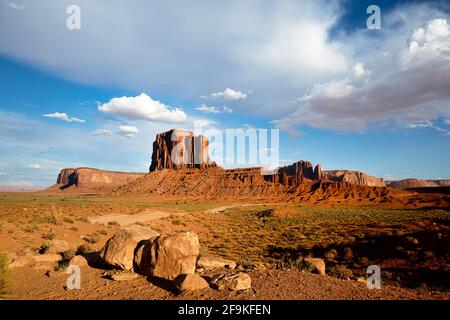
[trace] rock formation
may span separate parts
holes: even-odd
[[[325,180],[331,181],[344,182],[356,185],[364,186],[377,187],[385,187],[386,185],[384,179],[371,176],[364,173],[358,171],[346,170],[334,170],[332,171],[324,171],[322,174],[322,178]]]
[[[83,192],[83,191],[90,192],[107,192],[117,187],[123,186],[144,175],[144,173],[135,173],[112,171],[108,171],[91,168],[80,167],[82,168],[70,168],[62,169],[59,174],[57,179],[57,183],[44,191],[60,191],[68,189],[72,191]]]
[[[208,150],[209,141],[202,135],[196,136],[190,131],[175,129],[163,133],[157,134],[156,139],[153,144],[152,161],[149,170],[150,172],[163,169],[173,169],[198,168],[202,169],[208,167],[216,167],[215,163],[209,159]]]
[[[391,181],[388,185],[389,187],[401,189],[418,188],[440,187],[450,187],[450,180],[433,180],[411,179],[403,179],[405,180]]]

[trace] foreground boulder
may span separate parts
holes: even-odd
[[[237,291],[251,289],[251,279],[249,275],[245,273],[241,272],[240,273],[222,274],[217,275],[212,278],[210,283],[213,288],[221,291],[226,290]]]
[[[141,246],[136,251],[135,261],[140,272],[144,274],[171,280],[175,279],[179,274],[194,274],[196,266],[196,262],[199,251],[199,241],[196,233],[189,231],[168,235],[163,235],[147,241]]]
[[[179,291],[192,291],[201,290],[209,287],[209,285],[206,280],[201,277],[201,276],[194,274],[180,274],[175,278],[174,282],[175,288]]]
[[[236,264],[234,261],[225,259],[219,257],[203,256],[203,255],[198,259],[197,264],[197,268],[202,268],[207,271],[208,270],[218,269],[223,268],[234,269],[236,268]]]
[[[124,270],[132,270],[133,268],[134,253],[138,243],[143,240],[157,237],[159,234],[152,229],[147,227],[137,225],[133,225],[121,229],[114,234],[106,243],[100,254],[105,263]]]
[[[304,260],[305,262],[313,265],[315,269],[313,271],[323,276],[326,275],[325,270],[325,263],[323,259],[317,258],[305,258]]]

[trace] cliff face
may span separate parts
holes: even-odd
[[[332,171],[324,171],[322,175],[324,180],[332,181],[345,182],[356,185],[364,186],[377,187],[384,187],[386,186],[385,182],[383,178],[379,178],[372,176],[366,174],[358,171],[346,170],[336,170]]]
[[[56,189],[64,190],[68,188],[72,188],[102,191],[110,190],[116,187],[123,186],[144,175],[144,173],[133,173],[123,172],[107,171],[90,168],[67,168],[61,170],[58,176],[56,186],[52,187]]]
[[[198,168],[203,169],[209,167],[217,167],[216,163],[209,159],[208,150],[209,141],[203,136],[194,136],[193,132],[177,129],[173,129],[163,133],[157,134],[156,138],[153,145],[152,161],[149,170],[150,172],[163,169],[175,169]]]
[[[392,181],[388,184],[390,187],[395,188],[401,189],[416,188],[443,187],[449,187],[450,185],[450,180],[433,180],[411,179],[403,179],[405,180]]]

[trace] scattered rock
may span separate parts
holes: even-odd
[[[197,267],[202,268],[204,268],[204,270],[211,270],[221,268],[235,269],[236,267],[236,263],[231,260],[227,260],[219,257],[203,256],[203,255],[198,259],[197,263]]]
[[[140,241],[158,236],[159,234],[153,230],[147,227],[137,225],[133,225],[121,229],[114,234],[112,238],[107,241],[100,254],[103,260],[108,264],[124,270],[132,270],[133,268],[134,253],[137,245]]]
[[[80,267],[84,266],[88,266],[88,261],[84,257],[80,255],[76,255],[70,260],[69,265],[75,265]]]
[[[216,289],[221,291],[226,290],[238,291],[242,290],[246,290],[251,288],[251,279],[249,275],[240,271],[239,273],[224,274],[220,274],[215,276],[211,279],[211,286]]]
[[[176,289],[180,291],[190,291],[201,290],[209,287],[209,285],[207,281],[200,276],[195,274],[180,274],[175,278],[174,283]]]
[[[313,264],[317,273],[323,276],[326,275],[325,270],[325,263],[323,259],[317,258],[304,258],[305,262]]]
[[[159,236],[150,243],[150,275],[172,280],[176,278],[180,274],[194,274],[196,267],[196,262],[199,251],[199,242],[197,234],[191,231],[187,231],[169,235]]]
[[[111,274],[111,279],[115,281],[129,281],[137,279],[139,276],[138,274],[131,272],[120,272],[112,275]]]

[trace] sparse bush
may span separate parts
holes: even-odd
[[[102,229],[97,232],[103,235],[107,235],[109,233],[104,229]]]
[[[110,221],[109,223],[108,221],[108,226],[119,226],[120,224],[116,221]]]
[[[331,275],[336,277],[338,278],[345,279],[353,277],[353,272],[344,265],[336,265],[331,268],[330,273]]]
[[[50,247],[49,244],[45,243],[41,245],[38,249],[39,250],[37,250],[39,254],[46,254],[48,251]]]
[[[94,244],[98,243],[100,239],[100,237],[98,233],[94,233],[90,235],[83,240],[87,241],[89,243]]]
[[[72,224],[74,223],[74,220],[70,217],[65,217],[64,216],[63,221],[67,223]]]
[[[50,240],[50,241],[54,239],[55,238],[55,234],[52,230],[47,233],[42,235],[42,238],[46,240]]]
[[[92,247],[88,244],[83,244],[78,247],[76,251],[76,255],[78,255],[85,256],[93,251]]]
[[[78,227],[74,226],[72,226],[68,229],[75,232],[79,231],[78,230]]]
[[[61,252],[62,259],[59,261],[58,262],[57,270],[66,270],[69,265],[70,260],[75,256],[75,251],[73,250],[66,250],[68,251]]]
[[[0,295],[2,295],[6,293],[6,291],[8,284],[8,269],[7,271],[8,266],[8,262],[6,254],[0,252]]]
[[[86,217],[77,217],[76,220],[78,221],[87,223],[88,221]]]
[[[329,249],[331,250],[327,251],[324,255],[327,260],[334,260],[334,259],[337,255],[337,251],[334,249]]]
[[[24,231],[28,233],[34,233],[38,228],[38,226],[34,224],[30,224],[26,225],[23,229],[23,231]]]

